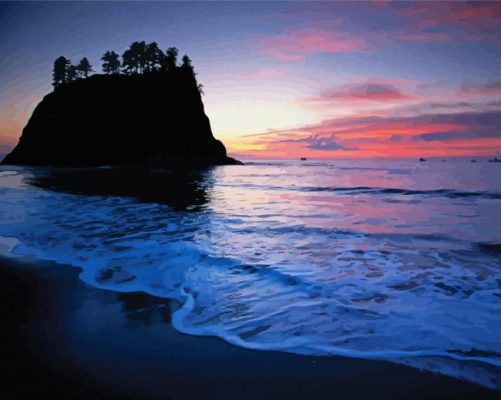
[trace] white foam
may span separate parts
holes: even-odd
[[[0,255],[4,257],[8,257],[13,255],[13,251],[15,248],[20,242],[16,238],[10,237],[4,237],[0,236]]]

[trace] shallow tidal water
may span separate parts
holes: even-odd
[[[285,351],[300,354],[335,355],[388,360],[460,378],[493,388],[501,388],[501,164],[458,160],[420,162],[395,160],[331,161],[255,161],[243,166],[225,166],[198,173],[175,174],[168,171],[129,172],[111,168],[95,170],[60,170],[8,167],[0,168],[0,246],[8,252],[80,267],[82,280],[93,286],[120,292],[142,291],[178,301],[171,320],[175,328],[184,333],[217,336],[233,344],[252,349]]]

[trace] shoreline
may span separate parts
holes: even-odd
[[[160,398],[177,399],[253,399],[306,399],[356,399],[360,398],[383,399],[493,399],[499,397],[499,391],[486,389],[468,382],[419,370],[390,362],[340,357],[301,356],[283,352],[250,350],[231,345],[218,338],[186,335],[175,330],[170,323],[171,308],[176,306],[173,302],[140,292],[120,293],[91,287],[78,279],[79,269],[48,262],[27,263],[24,259],[8,259],[0,256],[0,283],[4,299],[1,307],[6,327],[2,331],[4,386],[15,395],[63,395],[81,399],[119,398],[150,399]]]

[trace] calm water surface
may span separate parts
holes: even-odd
[[[199,174],[174,174],[159,170],[146,173],[126,173],[113,169],[73,171],[6,167],[0,168],[0,246],[3,251],[82,267],[81,279],[94,286],[122,292],[139,290],[178,301],[179,306],[171,317],[177,330],[194,335],[215,335],[241,347],[306,354],[336,355],[389,360],[465,379],[490,387],[501,388],[501,163],[457,161],[347,161],[260,161],[241,166],[218,167]]]

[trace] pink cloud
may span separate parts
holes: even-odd
[[[262,39],[259,45],[259,51],[270,56],[279,61],[303,61],[308,55],[316,53],[335,53],[360,51],[368,48],[367,44],[362,39],[349,37],[338,32],[315,28],[306,28],[302,29],[289,31],[283,34]]]
[[[476,26],[479,20],[501,20],[501,4],[493,2],[488,3],[462,2],[420,2],[418,3],[411,3],[400,12],[401,15],[409,17],[420,17],[423,22],[432,20],[434,25],[441,23],[456,23],[460,21]]]
[[[468,25],[477,28],[484,29],[486,24],[498,25],[501,20],[501,4],[495,2],[488,4],[475,3],[463,4],[459,3],[459,6],[455,7],[451,7],[448,9],[441,9],[444,11],[437,17],[437,23],[444,24]]]
[[[372,156],[397,157],[410,157],[423,156],[492,155],[501,154],[501,139],[498,134],[498,127],[501,120],[501,110],[476,112],[445,114],[427,114],[411,116],[390,116],[384,117],[364,114],[327,120],[320,123],[285,131],[276,131],[248,138],[251,142],[260,146],[261,150],[254,155],[265,157],[269,156],[292,157],[304,156],[309,157],[368,157]]]
[[[412,99],[413,97],[403,93],[398,89],[390,84],[371,82],[359,84],[348,85],[338,88],[325,91],[320,98],[326,100],[370,101],[386,101],[405,100]]]
[[[262,69],[254,72],[242,75],[240,77],[241,80],[272,80],[277,79],[283,76],[282,72],[276,69]]]
[[[398,102],[411,100],[415,100],[418,98],[405,92],[395,86],[396,84],[401,83],[398,80],[386,79],[380,80],[371,80],[360,83],[349,84],[338,87],[325,90],[321,94],[307,98],[301,99],[298,101],[300,104],[316,106],[321,105],[353,104],[362,105],[366,103],[385,103]]]
[[[480,83],[472,83],[464,82],[460,90],[465,93],[479,95],[495,95],[493,96],[501,95],[501,81],[494,81],[496,82]]]
[[[457,20],[465,20],[471,23],[476,25],[479,20],[501,20],[501,4],[493,2],[489,4],[473,5],[473,7],[463,9],[457,11],[452,14],[450,18]]]
[[[451,39],[450,35],[445,34],[441,33],[403,33],[395,36],[394,39],[401,41],[410,41],[425,42],[446,41]]]
[[[395,36],[395,40],[410,41],[442,41],[454,38],[465,40],[473,38],[492,39],[500,39],[499,29],[501,25],[501,4],[497,3],[436,2],[423,2],[419,3],[412,3],[403,9],[399,9],[399,15],[409,19],[409,23],[404,32]]]

